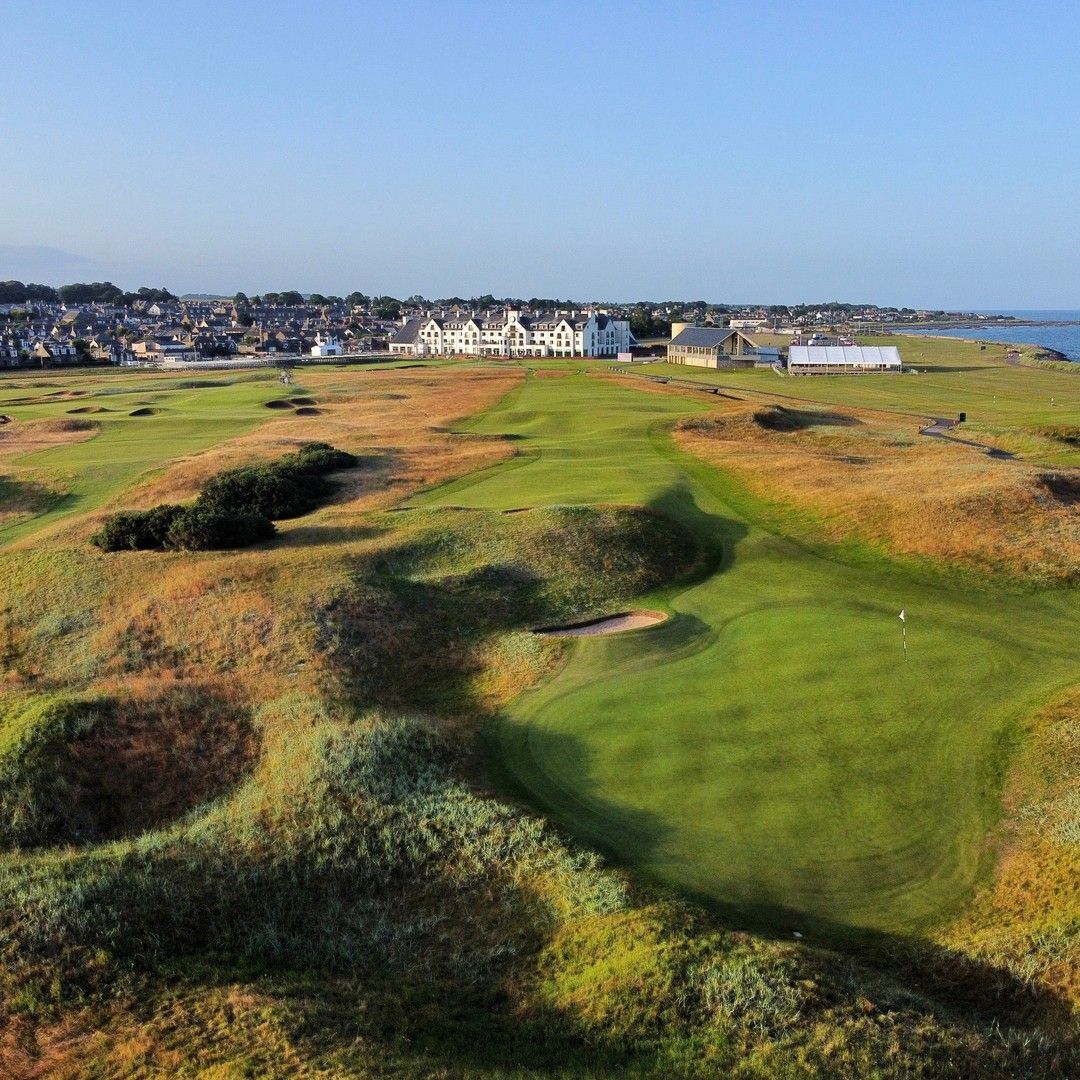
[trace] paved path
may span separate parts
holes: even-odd
[[[970,440],[958,438],[948,433],[958,427],[958,422],[949,418],[931,418],[931,422],[920,429],[920,434],[945,440],[981,450],[991,457],[996,459],[1009,460],[1015,459],[1015,455],[1006,451],[984,444]]]

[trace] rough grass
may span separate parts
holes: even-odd
[[[1080,1008],[1080,762],[1080,691],[1073,690],[1036,713],[1030,722],[1026,738],[1014,762],[1006,792],[1007,814],[1000,841],[1004,849],[992,882],[980,892],[974,905],[942,936],[942,940],[1020,978],[1051,989]]]
[[[905,424],[886,414],[849,410],[831,414],[787,407],[733,402],[720,411],[682,421],[675,435],[680,446],[744,479],[758,496],[805,510],[804,534],[831,543],[856,538],[882,545],[899,554],[946,561],[986,572],[1008,574],[1036,582],[1066,582],[1080,579],[1080,520],[1071,504],[1071,491],[1080,489],[1080,470],[1063,470],[1050,474],[1036,465],[991,458],[975,449],[918,436],[916,423]]]
[[[125,685],[120,695],[88,697],[42,695],[13,700],[0,706],[0,847],[29,847],[47,844],[94,842],[146,829],[179,816],[235,784],[254,755],[255,739],[244,707],[229,700],[223,686],[187,683],[163,685],[136,681]]]

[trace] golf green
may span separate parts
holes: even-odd
[[[794,929],[846,932],[853,929],[907,930],[956,910],[991,861],[988,836],[998,813],[1003,772],[1020,720],[1080,670],[1080,608],[1075,591],[1034,593],[966,582],[873,558],[823,557],[755,523],[754,504],[728,477],[676,451],[666,425],[706,405],[583,376],[528,379],[517,392],[470,425],[476,432],[515,435],[521,454],[506,464],[427,493],[416,503],[504,509],[543,504],[624,503],[650,506],[691,530],[714,556],[713,573],[641,601],[675,616],[661,626],[612,637],[577,640],[561,672],[519,701],[500,725],[496,742],[506,767],[524,790],[562,824],[646,873],[717,903],[750,921]],[[907,610],[908,652],[904,657],[898,613]]]

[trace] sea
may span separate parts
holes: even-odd
[[[947,328],[910,330],[905,332],[1007,343],[1034,344],[1055,350],[1071,360],[1080,362],[1080,310],[1010,310],[979,312],[988,315],[1009,315],[1025,323],[1019,326],[974,324],[967,326],[960,325]]]

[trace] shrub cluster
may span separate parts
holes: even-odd
[[[184,550],[216,550],[249,546],[271,538],[275,532],[273,521],[300,516],[311,511],[334,487],[324,474],[358,464],[356,456],[321,442],[310,443],[272,464],[231,469],[211,479],[192,506],[163,504],[146,511],[124,511],[109,517],[91,542],[104,551],[177,549]]]

